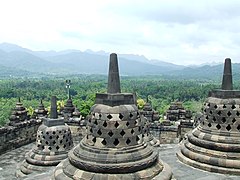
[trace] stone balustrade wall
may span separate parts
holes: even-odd
[[[2,154],[7,151],[10,150],[17,148],[30,143],[36,140],[36,136],[37,130],[40,124],[41,124],[41,120],[40,120],[30,119],[32,120],[25,121],[15,125],[16,126],[9,126],[1,127],[0,130],[0,154]]]

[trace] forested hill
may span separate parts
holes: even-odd
[[[5,43],[1,43],[0,46],[0,77],[17,76],[28,76],[51,75],[83,74],[107,74],[108,70],[108,65],[109,53],[101,51],[99,52],[95,52],[88,50],[84,52],[77,50],[68,50],[56,52],[57,51],[33,51],[29,49],[23,48],[17,45]],[[197,67],[193,68],[181,66],[166,62],[157,60],[150,60],[143,56],[127,54],[119,54],[119,66],[121,75],[125,76],[126,75],[162,75],[166,77],[188,79],[218,79],[222,77],[223,65],[207,66]],[[240,64],[234,64],[233,67],[236,77],[240,77],[238,70],[240,66]]]
[[[23,48],[14,44],[2,43],[0,46],[0,65],[13,68],[37,73],[54,74],[106,74],[108,71],[109,53],[102,53],[90,51],[89,50],[84,52],[77,50],[67,50],[58,52],[52,51],[33,51],[29,49]],[[156,65],[154,61],[152,62],[144,57],[135,55],[123,55],[119,54],[119,67],[122,75],[132,75],[163,74],[174,70],[178,70],[185,67],[169,63],[159,64]]]
[[[212,80],[216,80],[218,81],[222,79],[223,69],[223,64],[219,64],[219,65],[212,66],[206,65],[201,67],[193,68],[188,67],[178,71],[170,72],[169,75],[176,78],[181,79],[201,79]],[[240,63],[236,63],[232,65],[233,77],[234,79],[239,81],[240,79]]]

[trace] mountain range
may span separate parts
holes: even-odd
[[[35,51],[21,47],[17,45],[8,43],[0,43],[0,71],[1,69],[0,76],[7,76],[11,75],[16,76],[22,76],[24,73],[26,76],[35,75],[49,75],[94,74],[107,74],[108,70],[108,65],[109,53],[102,51],[95,52],[91,50],[82,51],[78,50],[50,51]],[[119,67],[121,75],[156,75],[171,76],[179,78],[212,78],[221,77],[223,68],[223,64],[198,66],[187,67],[158,60],[150,60],[143,56],[128,54],[118,54],[119,63]],[[240,64],[234,64],[234,69],[240,69]]]

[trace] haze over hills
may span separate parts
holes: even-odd
[[[106,74],[108,71],[108,65],[109,53],[101,52],[102,53],[90,51],[83,52],[78,50],[68,50],[56,52],[57,51],[34,51],[12,44],[6,43],[2,43],[0,46],[0,65],[27,71],[32,72],[44,73],[49,74],[81,74],[85,73],[90,74]],[[150,63],[150,61],[144,57],[135,55],[119,55],[119,62],[122,75],[133,75],[156,74],[160,74],[179,69],[178,65],[171,64],[171,67],[167,68],[162,68],[161,64],[155,65]],[[180,67],[184,69],[184,66]],[[138,59],[142,58],[142,60]]]
[[[91,50],[87,50],[83,52],[78,50],[66,50],[57,52],[55,51],[33,51],[14,44],[2,43],[0,46],[0,69],[8,68],[15,75],[25,73],[28,75],[41,73],[42,74],[56,74],[60,75],[69,74],[107,74],[108,70],[108,65],[109,53],[103,51],[95,52]],[[204,78],[221,77],[223,66],[223,64],[217,65],[211,65],[188,67],[157,60],[150,60],[143,56],[128,54],[118,54],[119,60],[119,66],[121,75],[155,75],[174,76],[184,78]],[[234,68],[239,68],[240,64],[234,64]]]

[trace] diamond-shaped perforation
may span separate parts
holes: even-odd
[[[141,127],[139,125],[138,130],[140,133],[141,131]]]
[[[119,119],[123,120],[122,119],[124,118],[123,114],[119,113]]]
[[[209,112],[211,115],[213,113],[211,109]]]
[[[219,111],[216,113],[220,116],[221,115],[221,111]]]
[[[108,114],[107,118],[110,120],[113,118],[111,114]]]
[[[228,126],[226,128],[229,132],[231,129],[231,127],[228,123]]]
[[[227,108],[225,104],[224,103],[223,108]]]
[[[117,139],[115,139],[113,143],[116,147],[119,143],[119,140]]]
[[[135,132],[133,128],[131,131],[131,134],[135,134],[133,133]]]
[[[233,117],[232,123],[235,123],[236,121],[235,117],[234,119]]]
[[[240,123],[237,127],[237,128],[240,132]]]
[[[109,134],[108,135],[111,137],[113,136],[113,132],[111,131],[107,133]]]
[[[102,133],[100,129],[97,131],[98,136],[99,135],[102,135]]]
[[[92,140],[92,142],[96,143],[96,138],[95,136]]]
[[[120,133],[121,136],[124,136],[125,135],[125,131],[123,129]]]
[[[210,107],[210,103],[208,103],[207,106]]]
[[[101,143],[105,146],[107,143],[105,139],[103,139]]]
[[[234,109],[237,107],[234,105],[232,105],[231,108]]]
[[[107,127],[107,123],[108,122],[104,121],[103,126],[106,127]]]
[[[208,127],[211,127],[212,126],[211,123],[208,123]]]
[[[213,116],[213,120],[215,123],[216,119],[215,116]]]
[[[131,142],[132,141],[128,138],[126,141],[126,143],[128,146]]]
[[[127,127],[130,125],[128,121],[126,124]]]
[[[131,112],[129,115],[130,118],[133,118],[133,114]]]
[[[229,116],[231,116],[232,114],[229,110],[227,114]]]
[[[219,107],[216,105],[214,105],[214,108],[217,109]]]
[[[222,128],[221,127],[220,124],[217,124],[216,127],[218,130]]]
[[[206,118],[208,121],[209,118],[207,114]]]
[[[222,117],[222,122],[225,123],[226,122],[226,118],[224,117]]]
[[[98,125],[98,123],[96,119],[94,122],[95,125]]]
[[[117,122],[116,121],[114,125],[116,129],[117,128],[119,127],[119,123]]]
[[[134,122],[134,125],[137,125],[138,121],[136,119]]]
[[[136,137],[136,141],[139,141],[140,139],[137,135]]]
[[[237,111],[236,114],[238,117],[240,115],[239,111]]]
[[[92,127],[91,129],[90,127],[90,132],[93,133]]]

